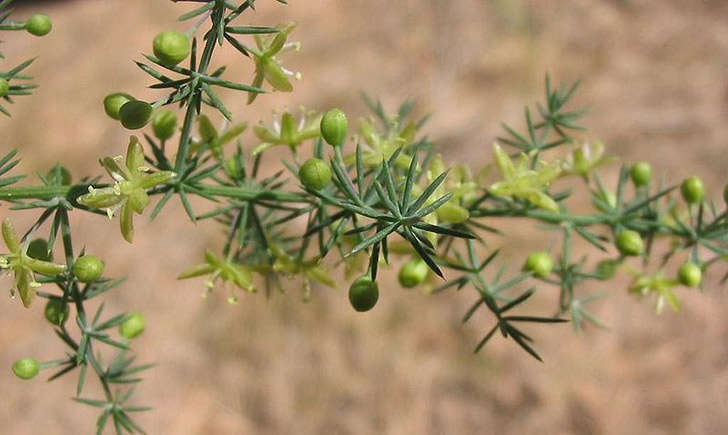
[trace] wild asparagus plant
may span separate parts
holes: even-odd
[[[268,295],[283,287],[282,277],[291,278],[307,301],[315,286],[337,287],[331,269],[341,265],[352,282],[348,296],[355,311],[369,311],[392,290],[378,283],[378,271],[397,256],[403,261],[398,280],[404,288],[420,287],[429,295],[466,287],[475,290],[475,300],[462,319],[467,323],[479,309],[490,312],[495,324],[486,327],[476,353],[499,331],[540,361],[522,325],[558,323],[570,319],[577,330],[587,322],[602,325],[587,305],[602,296],[581,291],[588,281],[614,279],[620,269],[634,277],[628,291],[640,297],[656,296],[658,312],[666,305],[679,310],[678,286],[699,287],[707,271],[728,255],[728,213],[706,197],[701,179],[688,177],[675,196],[676,186],[653,181],[651,167],[645,161],[621,168],[615,188],[608,187],[596,170],[611,161],[600,142],[583,142],[582,111],[567,108],[579,85],[553,87],[546,76],[545,101],[525,110],[524,132],[504,124],[506,134],[492,146],[494,161],[477,168],[445,162],[434,143],[422,134],[427,118],[411,119],[413,104],[405,101],[394,114],[388,114],[379,102],[363,96],[373,115],[360,121],[356,134],[348,135],[348,119],[341,110],[280,112],[271,125],[261,123],[252,128],[256,142],[245,148],[240,139],[248,127],[228,110],[221,90],[245,92],[249,104],[267,90],[293,91],[292,79],[301,76],[282,67],[282,54],[300,49],[300,44],[289,41],[294,23],[275,27],[236,25],[238,18],[254,10],[255,0],[172,0],[201,4],[178,19],[191,24],[186,32],[165,29],[152,41],[153,54],[137,64],[164,94],[152,102],[139,101],[129,93],[115,91],[104,100],[105,113],[128,129],[142,129],[151,123],[151,134],[142,133],[147,151],[136,136],[130,137],[125,156],[104,157],[99,161],[112,179],[82,178],[73,182],[67,169],[59,165],[40,177],[41,185],[15,186],[24,176],[5,176],[18,163],[13,150],[0,160],[0,200],[12,204],[12,210],[40,209],[40,217],[20,238],[7,217],[1,231],[9,253],[0,257],[0,266],[11,272],[23,305],[30,307],[35,296],[47,299],[45,315],[68,350],[63,358],[41,363],[32,358],[19,359],[12,369],[22,380],[34,377],[41,369],[58,368],[50,379],[75,371],[79,374],[75,400],[101,409],[96,429],[101,433],[110,417],[117,433],[143,431],[130,415],[147,408],[128,404],[134,389],[111,389],[140,382],[138,374],[150,365],[134,365],[128,342],[142,332],[146,322],[141,312],[123,313],[102,320],[103,302],[92,317],[87,311],[88,302],[122,283],[102,276],[103,262],[73,248],[69,212],[76,211],[119,217],[122,238],[133,242],[135,213],[157,217],[173,197],[179,198],[191,222],[212,220],[227,230],[223,246],[208,248],[201,263],[181,272],[179,279],[205,277],[205,295],[221,284],[227,287],[230,303],[262,286]],[[560,245],[530,254],[521,267],[497,266],[499,250],[489,247],[502,242],[501,218],[529,218],[558,233]],[[228,44],[255,63],[252,84],[240,83],[213,61],[216,48]],[[516,310],[536,292],[536,285],[557,287],[560,291],[555,314],[540,317],[518,314]],[[595,208],[590,214],[570,213],[571,189],[557,190],[551,185],[563,178],[583,183]],[[278,145],[286,145],[291,153],[277,173],[263,174],[261,162]],[[106,394],[102,399],[81,398],[89,365]],[[29,29],[27,23],[8,21],[10,0],[0,3],[0,30]],[[574,257],[573,246],[579,238],[597,250],[599,261]],[[191,206],[190,195],[208,199],[213,210],[201,211]],[[26,61],[1,77],[15,81],[26,78],[18,73],[31,63]],[[4,97],[29,93],[30,85],[10,85]],[[52,261],[59,234],[65,265]],[[107,365],[99,352],[106,344],[117,351]],[[73,332],[64,325],[72,315],[79,330]],[[211,120],[217,113],[226,120],[220,129]],[[684,264],[670,273],[673,256]],[[179,130],[174,105],[184,113]],[[113,338],[109,330],[118,326],[121,339]],[[47,238],[30,240],[42,233],[47,222]]]

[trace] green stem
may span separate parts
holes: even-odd
[[[283,202],[291,202],[306,203],[311,202],[310,197],[298,193],[273,190],[250,190],[237,186],[224,186],[204,184],[197,184],[193,186],[209,195],[227,197],[245,201],[264,200],[271,200]]]
[[[65,185],[60,186],[41,186],[19,187],[5,187],[0,189],[0,200],[36,199],[48,200],[57,197],[66,197],[71,190],[73,186]]]

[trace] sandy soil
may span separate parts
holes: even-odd
[[[244,298],[239,306],[230,307],[222,296],[200,300],[201,282],[173,280],[178,272],[198,260],[204,248],[220,242],[217,227],[189,223],[177,204],[155,222],[139,219],[138,239],[132,247],[121,241],[116,225],[95,217],[76,216],[80,243],[107,260],[110,275],[131,277],[126,285],[107,299],[110,310],[143,310],[150,325],[137,345],[141,360],[157,362],[138,392],[138,402],[156,407],[139,419],[151,434],[473,434],[477,433],[620,434],[719,434],[728,432],[728,311],[723,290],[714,278],[703,292],[684,292],[684,312],[657,316],[649,303],[639,303],[625,295],[626,281],[582,291],[612,293],[595,310],[611,327],[574,335],[569,326],[532,330],[545,363],[536,363],[508,341],[496,340],[477,356],[470,351],[491,320],[483,317],[463,327],[459,320],[474,296],[467,292],[429,297],[386,284],[377,310],[362,316],[350,310],[344,290],[318,290],[312,302],[304,305],[296,292],[266,300],[261,294]],[[390,108],[406,97],[417,97],[422,113],[434,112],[429,131],[453,160],[483,161],[503,121],[520,125],[523,105],[540,96],[545,71],[562,80],[585,79],[578,103],[591,107],[589,137],[601,139],[626,162],[648,158],[657,172],[676,180],[699,173],[716,197],[725,182],[728,48],[728,2],[717,0],[567,0],[556,2],[517,0],[400,0],[292,0],[287,8],[262,0],[250,23],[300,22],[295,36],[304,43],[304,52],[288,58],[287,65],[304,73],[293,94],[272,94],[247,107],[242,96],[226,94],[232,111],[248,121],[267,120],[275,106],[342,107],[355,118],[365,112],[357,94],[361,89],[380,96]],[[43,39],[3,33],[5,65],[38,54],[32,72],[43,87],[12,107],[13,120],[0,119],[0,150],[17,147],[25,158],[19,170],[32,174],[62,160],[77,174],[98,174],[97,157],[123,152],[127,133],[104,116],[100,102],[106,93],[126,89],[140,98],[155,96],[146,77],[133,64],[158,31],[175,26],[174,17],[190,7],[159,0],[81,0],[44,3],[41,8],[54,18],[54,33]],[[94,412],[69,400],[75,384],[72,376],[50,384],[18,381],[9,370],[1,370],[0,432],[12,435],[92,433]],[[27,355],[53,360],[62,350],[37,305],[28,311],[7,298],[0,317],[0,367],[9,367],[16,358]],[[536,233],[532,222],[512,224],[510,237],[490,241],[506,248],[506,258],[520,265],[520,250],[547,246],[552,236]],[[230,74],[245,80],[252,75],[249,65],[229,51],[217,61],[229,65]],[[532,310],[551,313],[556,289],[542,288]],[[17,12],[21,17],[36,8],[28,6]]]

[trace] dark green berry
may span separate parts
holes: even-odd
[[[52,261],[52,255],[49,251],[49,247],[47,241],[42,238],[36,238],[29,243],[28,248],[26,252],[29,257],[39,260],[44,261]]]
[[[684,180],[681,186],[681,193],[684,200],[689,204],[696,204],[702,201],[705,194],[705,189],[702,181],[698,176],[693,176]]]
[[[173,136],[177,128],[178,119],[176,115],[172,110],[164,109],[155,114],[152,123],[153,132],[158,139],[165,141]]]
[[[426,263],[421,258],[415,258],[404,264],[401,268],[398,275],[398,279],[401,286],[407,288],[413,288],[423,283],[427,277],[429,269]]]
[[[0,98],[1,98],[7,95],[9,91],[10,87],[9,83],[6,79],[2,78],[0,78]]]
[[[73,273],[79,281],[86,283],[94,282],[100,278],[103,272],[104,264],[100,259],[92,255],[84,255],[77,259],[73,266]]]
[[[30,17],[26,22],[25,27],[26,31],[31,34],[37,36],[43,36],[47,34],[51,31],[52,27],[52,23],[50,19],[47,15],[41,14],[35,14]]]
[[[618,233],[616,240],[616,246],[620,253],[625,256],[638,256],[642,254],[644,250],[644,243],[639,233],[632,230],[623,230]]]
[[[121,336],[127,339],[133,339],[139,336],[145,329],[146,324],[145,317],[140,313],[136,312],[132,312],[127,314],[126,318],[119,326],[119,332]]]
[[[637,187],[648,185],[651,179],[651,167],[649,163],[643,162],[636,162],[632,167],[630,171],[630,175],[633,182]]]
[[[152,115],[153,110],[151,105],[145,102],[137,100],[133,100],[125,103],[121,108],[119,112],[120,120],[122,124],[125,128],[134,130],[144,127],[149,121]]]
[[[166,66],[174,66],[186,59],[190,52],[190,41],[186,34],[175,31],[165,31],[157,35],[153,41],[153,51],[155,56]]]
[[[45,318],[52,324],[56,326],[60,326],[64,324],[68,318],[70,309],[68,303],[61,299],[55,298],[50,298],[47,303],[44,312]]]
[[[348,121],[344,112],[339,109],[330,109],[323,117],[321,121],[320,128],[322,136],[326,142],[333,146],[341,146],[345,140],[348,128]]]
[[[323,160],[316,158],[311,158],[304,163],[299,170],[299,177],[303,185],[310,189],[317,190],[323,189],[325,187],[330,183],[332,177],[331,168]]]
[[[534,252],[528,256],[524,266],[525,270],[533,273],[535,277],[544,278],[549,276],[553,269],[553,261],[549,253],[544,251],[539,252]]]
[[[18,360],[13,364],[12,369],[13,372],[18,378],[26,380],[31,379],[39,373],[40,369],[40,363],[36,359],[30,358],[24,358],[19,360]]]
[[[120,110],[123,105],[130,101],[134,101],[136,99],[129,94],[123,93],[113,93],[108,95],[104,99],[104,107],[106,114],[110,117],[115,120],[120,120]]]
[[[702,272],[701,267],[691,262],[687,262],[680,267],[678,272],[678,276],[680,283],[688,287],[698,287],[702,280]]]
[[[369,311],[371,309],[375,306],[378,300],[379,294],[378,284],[371,280],[370,276],[362,276],[352,283],[349,290],[349,299],[352,306],[356,311],[361,312]]]

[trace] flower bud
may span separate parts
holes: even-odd
[[[79,281],[86,283],[94,282],[100,278],[103,272],[104,264],[100,259],[92,255],[84,255],[77,259],[73,266],[73,273]]]
[[[532,272],[534,276],[541,278],[545,278],[549,276],[553,269],[553,261],[549,253],[544,251],[531,253],[528,257],[524,265],[524,271]]]
[[[371,280],[370,276],[366,275],[359,278],[352,283],[349,290],[349,299],[352,306],[356,311],[361,312],[369,311],[371,309],[376,305],[379,295],[379,291],[377,283]]]
[[[684,200],[689,204],[695,204],[701,202],[705,194],[704,186],[702,181],[698,176],[693,176],[684,180],[681,186],[681,193]]]
[[[224,165],[224,169],[226,173],[230,178],[235,179],[239,178],[241,174],[238,167],[238,156],[231,156],[225,160]]]
[[[149,122],[153,110],[150,104],[137,100],[129,101],[124,104],[119,111],[120,121],[125,128],[134,130],[142,128]]]
[[[128,313],[126,318],[119,326],[119,332],[121,336],[127,339],[133,339],[139,336],[145,329],[146,324],[145,317],[140,313],[136,312]]]
[[[30,17],[26,22],[25,27],[26,31],[31,34],[37,36],[43,36],[47,34],[51,31],[52,27],[52,23],[50,19],[47,15],[41,14],[35,14]]]
[[[304,163],[299,170],[299,177],[304,186],[310,189],[317,190],[323,189],[325,187],[330,183],[332,176],[331,170],[327,164],[323,160],[315,158],[311,158]]]
[[[30,358],[24,358],[19,360],[18,360],[13,364],[12,369],[13,373],[20,379],[28,380],[34,377],[39,373],[40,369],[40,363],[36,359]]]
[[[64,300],[56,298],[50,298],[47,303],[44,312],[45,317],[52,325],[59,326],[63,325],[69,317],[69,306]]]
[[[635,186],[640,187],[649,184],[651,177],[651,167],[649,163],[643,162],[636,162],[632,167],[630,171],[630,175],[633,182]]]
[[[333,146],[341,146],[345,140],[348,128],[348,121],[344,112],[339,109],[331,109],[322,118],[320,126],[321,133],[326,142]]]
[[[165,141],[173,136],[177,128],[178,119],[176,115],[173,111],[166,109],[157,112],[152,121],[152,127],[155,135],[159,140]]]
[[[4,78],[0,78],[0,98],[1,98],[8,94],[10,86],[8,81]]]
[[[442,220],[450,223],[457,224],[462,223],[468,220],[470,216],[468,210],[461,206],[455,201],[451,200],[440,206],[436,211],[437,216]]]
[[[701,267],[691,262],[687,262],[680,267],[678,273],[678,278],[680,283],[688,287],[698,287],[702,280],[702,272]]]
[[[153,51],[155,56],[166,66],[172,66],[176,65],[185,59],[190,54],[190,44],[189,39],[186,34],[175,31],[165,31],[157,35],[153,41]]]
[[[622,230],[617,234],[616,245],[620,253],[625,256],[638,256],[642,254],[644,250],[644,243],[639,233],[632,230]]]
[[[402,287],[408,288],[412,288],[423,283],[427,276],[429,269],[426,263],[421,258],[415,258],[404,264],[401,268],[398,275],[399,282]]]
[[[106,114],[110,117],[115,120],[120,120],[120,110],[123,105],[130,101],[136,100],[131,95],[124,93],[114,93],[107,95],[104,99],[104,107]]]

